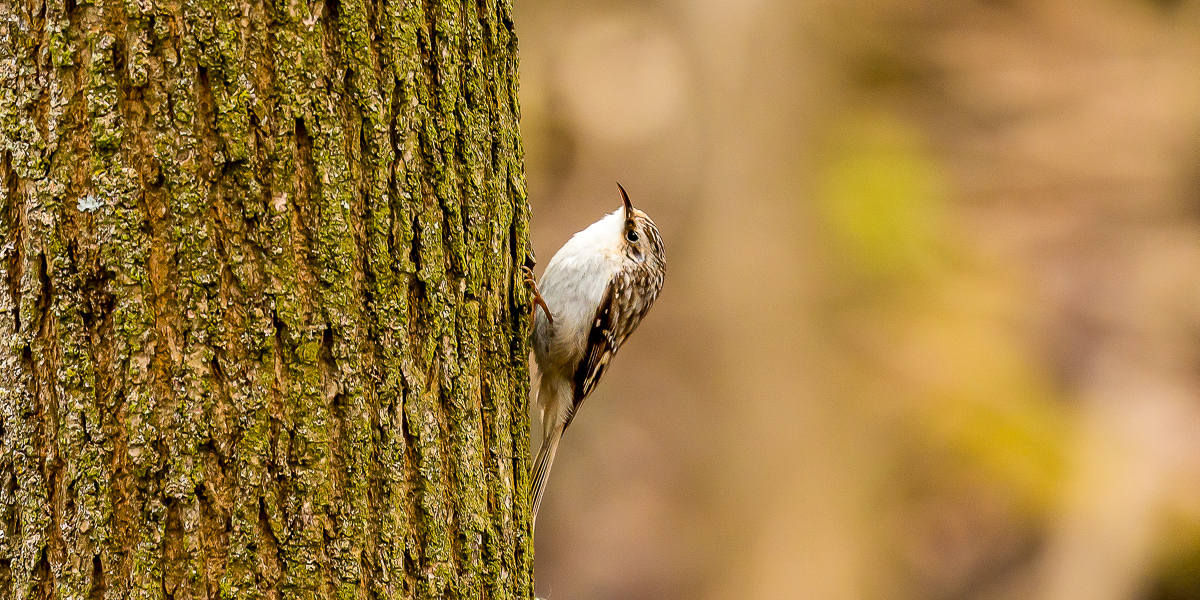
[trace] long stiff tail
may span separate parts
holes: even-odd
[[[532,514],[534,528],[536,528],[536,519],[544,493],[553,461],[564,430],[563,426],[559,425],[552,430],[548,436],[544,439],[535,461],[532,476],[532,493],[533,497]]]

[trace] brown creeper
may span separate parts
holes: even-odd
[[[534,523],[544,493],[551,466],[562,435],[586,397],[594,390],[606,367],[627,337],[634,331],[657,297],[662,287],[665,269],[665,251],[659,231],[649,216],[633,207],[624,188],[618,182],[624,205],[572,237],[552,258],[543,275],[539,291],[544,313],[535,317],[533,345],[540,373],[538,403],[541,410],[543,433],[542,444],[534,464],[532,490]]]

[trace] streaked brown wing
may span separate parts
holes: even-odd
[[[583,357],[574,375],[574,395],[571,412],[565,424],[569,425],[576,411],[583,401],[593,390],[601,378],[607,366],[629,332],[620,331],[621,318],[619,304],[613,300],[620,296],[625,278],[620,273],[607,285],[591,327]]]

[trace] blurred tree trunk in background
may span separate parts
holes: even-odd
[[[530,597],[532,558],[527,506],[527,297],[517,268],[527,256],[527,211],[517,125],[516,42],[508,3],[208,0],[110,2],[0,0],[0,182],[0,341],[0,598]]]

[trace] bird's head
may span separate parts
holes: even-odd
[[[631,258],[638,261],[652,260],[661,264],[665,264],[665,250],[661,236],[652,219],[644,211],[634,208],[624,187],[617,183],[624,203],[623,211],[622,246],[627,255]]]

